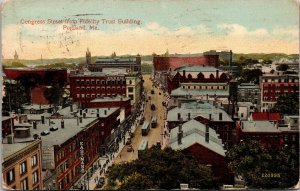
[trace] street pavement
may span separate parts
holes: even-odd
[[[151,100],[147,102],[141,103],[144,110],[141,114],[133,124],[130,131],[135,133],[131,140],[132,142],[131,144],[133,148],[133,152],[127,152],[127,147],[122,140],[119,144],[119,150],[112,155],[109,155],[105,157],[101,157],[93,164],[99,164],[100,162],[100,167],[95,170],[87,182],[87,174],[83,175],[76,183],[76,185],[86,185],[85,189],[93,190],[92,189],[98,190],[102,188],[96,188],[97,183],[101,176],[107,178],[105,173],[110,165],[127,161],[131,161],[138,158],[138,147],[142,140],[148,140],[148,148],[160,141],[162,148],[167,146],[169,138],[168,130],[165,129],[166,125],[165,124],[166,109],[162,106],[162,102],[166,100],[163,92],[159,89],[151,86],[153,84],[150,79],[150,75],[143,75],[144,83],[144,88],[145,92],[146,100],[151,96]],[[150,122],[152,114],[156,114],[157,118],[157,124],[156,128],[151,128],[147,136],[141,136],[141,129],[142,125],[139,125],[139,120],[143,117]],[[156,107],[155,111],[151,111],[151,104],[154,104]],[[125,139],[129,138],[130,136],[128,132],[126,132]],[[155,93],[151,94],[152,88]],[[89,185],[87,185],[88,181]],[[158,94],[161,93],[161,95]]]
[[[152,114],[156,114],[157,118],[157,124],[156,128],[151,128],[147,136],[141,136],[141,129],[142,125],[137,124],[137,126],[132,139],[132,146],[135,152],[127,152],[127,146],[124,147],[120,153],[115,159],[113,163],[119,163],[127,161],[131,161],[137,159],[138,155],[137,151],[140,144],[142,140],[148,140],[148,149],[154,144],[160,142],[163,148],[167,146],[168,139],[168,135],[162,135],[166,132],[164,131],[169,132],[165,128],[165,121],[166,111],[162,104],[165,99],[164,94],[161,90],[152,86],[153,83],[150,79],[150,75],[143,75],[144,83],[144,87],[146,99],[148,99],[150,95],[152,99],[147,101],[149,102],[145,102],[144,113],[145,120],[150,122]],[[151,111],[151,104],[153,104],[157,107],[155,111]],[[154,90],[154,94],[150,94],[152,89]],[[161,95],[158,94],[161,93]]]

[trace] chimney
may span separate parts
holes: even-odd
[[[33,129],[37,129],[37,125],[35,121],[33,121]]]
[[[219,120],[222,121],[222,112],[220,112],[219,115]]]
[[[82,123],[82,117],[79,117],[79,123]]]
[[[182,124],[179,124],[179,130],[177,138],[178,138],[178,145],[182,144],[183,131],[182,130]]]
[[[179,112],[178,115],[178,121],[181,117],[181,114]]]
[[[107,110],[104,110],[104,115],[107,115]]]
[[[100,116],[99,112],[98,114],[97,112],[97,118],[101,117]]]
[[[244,127],[244,123],[242,121],[241,123],[241,129],[245,128]]]
[[[80,115],[82,115],[82,110],[80,108]]]
[[[183,70],[183,77],[186,78],[186,72],[187,71]]]
[[[51,124],[51,119],[49,117],[49,127]]]
[[[86,108],[85,110],[86,114],[88,112],[88,108]]]
[[[123,97],[121,97],[120,99],[121,103],[123,101]]]
[[[45,124],[45,116],[41,116],[42,125],[43,124]]]
[[[73,112],[73,105],[71,103],[70,108],[70,112]]]
[[[83,113],[83,118],[86,118],[86,113]]]
[[[61,128],[64,129],[64,120],[62,118],[61,123]]]
[[[219,70],[216,70],[216,77],[218,80],[219,76]]]
[[[232,50],[230,50],[230,54],[229,63],[229,67],[231,67],[232,61]]]
[[[99,113],[99,108],[95,109],[97,110],[97,113]]]
[[[209,128],[206,124],[205,140],[208,144],[209,142]]]
[[[189,112],[188,114],[188,120],[192,119],[191,118],[191,114]]]
[[[209,119],[211,122],[212,118],[212,114],[209,114]]]
[[[19,123],[21,124],[22,122],[22,120],[21,116],[18,116]]]
[[[14,142],[14,140],[12,139],[14,139],[11,133],[8,137],[7,135],[7,143],[9,144],[13,144]]]
[[[208,100],[208,94],[206,94],[206,100]]]
[[[77,115],[77,125],[79,125],[79,117]]]

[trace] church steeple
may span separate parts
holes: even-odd
[[[15,49],[14,60],[18,60],[19,58],[17,53]]]
[[[87,66],[89,64],[91,64],[91,51],[90,53],[89,48],[87,48],[86,55],[86,62]]]

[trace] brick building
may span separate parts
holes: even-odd
[[[264,75],[260,77],[261,101],[261,111],[266,112],[270,110],[275,104],[277,100],[280,95],[290,94],[294,93],[298,95],[299,91],[299,76],[297,75],[284,74],[281,72],[276,72],[273,74],[264,74]]]
[[[293,147],[299,148],[299,126],[295,125],[281,124],[274,124],[273,122],[267,121],[241,121],[237,123],[237,137],[239,141],[248,141],[252,140],[259,141],[264,147],[269,148],[275,149],[278,148],[285,146],[290,147],[295,146]]]
[[[7,187],[11,189],[24,190],[42,190],[43,186],[42,177],[41,142],[39,139],[26,142],[21,142],[16,139],[14,143],[9,135],[7,137],[2,140],[2,147],[3,145],[2,154],[3,159],[2,162],[2,168],[3,180]],[[15,138],[19,137],[17,134]]]
[[[24,77],[30,77],[34,79],[39,85],[51,85],[52,82],[58,82],[62,85],[68,84],[67,69],[61,69],[57,68],[53,69],[45,69],[17,68],[4,68],[3,70],[6,76],[6,79],[9,79],[18,80]]]
[[[126,97],[118,96],[115,97],[103,97],[97,98],[88,103],[87,106],[89,108],[103,108],[116,107],[120,107],[121,113],[121,122],[131,114],[131,108],[130,98]]]
[[[130,98],[130,102],[133,107],[137,106],[139,100],[140,102],[142,85],[141,76],[138,72],[127,72],[127,69],[104,68],[102,72],[92,72],[81,74],[75,74],[70,76],[70,94],[73,99],[73,101],[81,103],[82,106],[87,107],[91,107],[90,102],[96,98],[122,96]]]
[[[153,63],[155,71],[155,72],[173,70],[184,65],[191,66],[202,66],[200,65],[217,67],[219,66],[219,56],[217,55],[213,55],[193,54],[187,54],[183,55],[177,54],[176,55],[164,56],[154,55],[153,58]]]
[[[176,127],[182,122],[186,122],[194,119],[204,124],[208,124],[212,128],[219,134],[220,138],[225,146],[225,148],[234,144],[236,140],[235,133],[235,123],[225,111],[210,104],[203,102],[199,101],[197,102],[190,102],[182,103],[178,106],[174,108],[169,110],[167,114],[167,125],[170,130]]]
[[[125,75],[117,74],[119,75],[108,75],[104,73],[100,72],[95,72],[91,73],[70,75],[70,95],[73,99],[74,102],[80,102],[83,106],[87,106],[90,101],[96,98],[100,98],[102,96],[114,96],[119,95],[126,96],[126,82]]]
[[[227,90],[230,88],[224,87],[224,83],[229,83],[230,79],[230,78],[225,72],[221,71],[214,67],[200,66],[195,66],[189,67],[183,66],[178,68],[177,68],[168,76],[167,81],[167,87],[169,94],[173,90],[179,88],[179,87],[189,89],[203,89],[208,90],[213,89],[220,90],[227,89]],[[210,87],[208,87],[202,86],[206,84]],[[213,87],[209,86],[210,84],[211,82],[213,86]],[[220,83],[221,88],[217,84]]]
[[[128,69],[133,72],[141,72],[141,58],[138,54],[137,57],[123,57],[105,58],[97,58],[94,64],[88,64],[88,69],[93,72],[102,72],[103,70],[103,68],[124,68]]]
[[[238,85],[238,101],[241,102],[251,102],[256,105],[256,107],[260,109],[260,86],[256,84],[252,83],[240,83],[242,84]]]
[[[185,153],[193,155],[200,164],[209,166],[213,173],[213,175],[219,183],[233,184],[233,174],[228,166],[228,163],[225,158],[225,150],[221,140],[215,130],[193,119],[171,130],[170,137],[170,147],[175,150],[180,149]]]

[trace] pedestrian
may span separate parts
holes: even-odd
[[[121,155],[120,153],[120,157],[121,159]]]
[[[133,148],[133,152],[134,154],[134,150]]]

